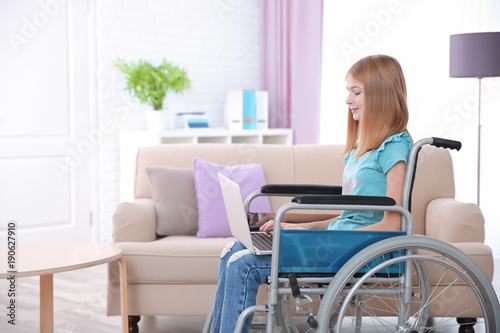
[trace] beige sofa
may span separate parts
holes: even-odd
[[[341,185],[344,159],[338,156],[342,147],[338,145],[274,145],[174,144],[145,147],[138,150],[135,178],[135,201],[119,203],[113,218],[113,238],[115,245],[122,248],[127,266],[129,316],[152,315],[206,315],[208,311],[215,291],[221,250],[232,238],[197,238],[194,234],[158,237],[156,233],[156,220],[149,179],[145,170],[147,166],[156,165],[181,168],[192,168],[194,157],[225,165],[256,163],[263,164],[267,183],[326,184]],[[463,250],[476,261],[490,279],[493,275],[493,261],[491,249],[484,243],[484,221],[481,211],[475,204],[456,202],[453,168],[451,156],[447,150],[425,146],[420,153],[413,195],[412,208],[415,224],[415,233],[422,234],[449,242]],[[112,262],[109,266],[108,298],[107,315],[120,315],[118,265]],[[271,198],[271,207],[275,211],[290,199],[284,198]],[[172,188],[171,191],[181,191],[184,189]]]

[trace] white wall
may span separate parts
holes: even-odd
[[[467,1],[430,0],[410,1],[388,0],[341,2],[326,0],[325,4],[323,65],[321,142],[344,143],[347,108],[345,104],[346,93],[344,80],[346,72],[355,61],[367,55],[380,53],[392,55],[400,61],[407,81],[410,115],[409,130],[415,140],[431,136],[439,136],[462,141],[463,149],[457,153],[453,152],[457,190],[456,194],[457,200],[476,203],[477,191],[477,139],[478,79],[449,78],[449,39],[451,34],[472,32],[500,30],[500,4],[493,0]],[[496,244],[500,234],[500,224],[496,223],[496,190],[500,185],[494,167],[497,160],[495,131],[500,120],[500,78],[487,78],[483,80],[482,103],[483,126],[481,207],[486,218],[487,242],[500,256],[500,246]]]
[[[113,212],[120,199],[118,136],[121,129],[145,129],[145,121],[142,111],[148,108],[139,104],[124,91],[125,83],[123,76],[111,63],[119,57],[129,61],[145,59],[157,64],[164,58],[186,68],[194,88],[180,96],[173,95],[167,96],[166,104],[170,111],[205,111],[209,117],[210,126],[223,126],[223,108],[226,91],[233,89],[260,89],[260,0],[237,1],[233,0],[147,0],[143,1],[99,0],[96,4],[96,26],[97,108],[101,126],[107,128],[100,145],[98,172],[96,191],[100,199],[95,205],[100,225],[100,242],[111,242],[111,221]]]

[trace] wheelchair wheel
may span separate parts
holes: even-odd
[[[455,318],[472,318],[478,331],[491,333],[500,331],[500,307],[493,287],[484,274],[469,257],[456,248],[444,242],[421,236],[402,236],[381,241],[370,246],[361,251],[349,260],[336,275],[323,297],[318,314],[319,332],[361,332],[365,331],[388,332],[457,332],[460,325]]]

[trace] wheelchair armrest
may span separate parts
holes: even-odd
[[[362,205],[385,206],[393,206],[397,204],[394,199],[389,197],[371,196],[344,195],[316,196],[308,196],[299,196],[292,199],[292,203],[293,202],[300,204],[316,204],[355,205]]]
[[[342,194],[342,186],[315,185],[299,184],[269,184],[261,187],[261,193],[265,195],[338,195]]]

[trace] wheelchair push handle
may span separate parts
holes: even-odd
[[[438,147],[450,149],[454,149],[458,151],[461,149],[462,145],[463,144],[459,141],[452,140],[434,137],[432,137],[432,141],[431,145]]]

